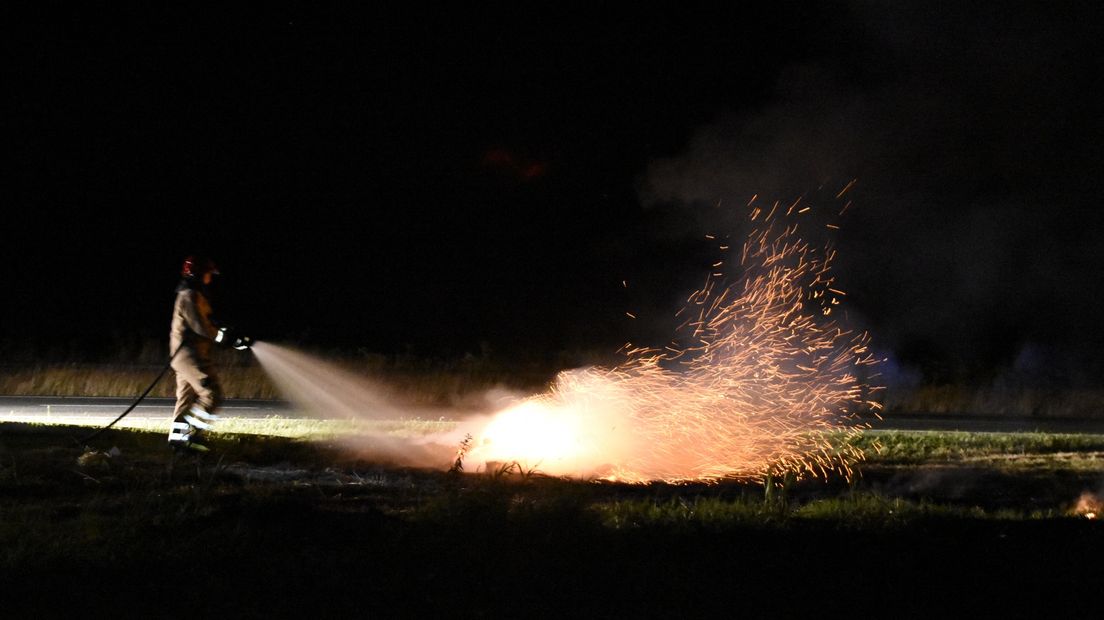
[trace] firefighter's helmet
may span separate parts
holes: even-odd
[[[220,274],[214,261],[208,258],[195,256],[187,256],[184,261],[181,270],[181,275],[185,278],[191,279],[194,278],[198,279],[202,278],[204,274],[211,273],[215,275]]]

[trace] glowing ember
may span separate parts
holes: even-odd
[[[769,209],[752,208],[748,217],[756,229],[744,238],[736,261],[742,274],[728,286],[714,270],[677,316],[689,316],[678,332],[680,339],[659,350],[626,346],[628,360],[614,368],[588,368],[561,373],[551,390],[498,413],[480,432],[470,457],[486,461],[515,461],[554,474],[598,475],[633,482],[756,478],[784,470],[826,476],[831,470],[851,474],[851,465],[863,455],[845,442],[830,442],[830,430],[844,435],[861,432],[841,423],[860,404],[875,408],[858,376],[859,367],[877,363],[867,351],[868,334],[848,331],[832,317],[845,295],[829,272],[835,252],[830,246],[815,249],[798,237],[796,219],[810,208],[775,204]]]
[[[1074,509],[1074,514],[1082,516],[1088,519],[1095,519],[1104,507],[1104,502],[1094,494],[1089,492],[1083,492],[1078,501]]]

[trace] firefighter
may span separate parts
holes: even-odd
[[[209,288],[219,272],[214,262],[209,259],[189,257],[184,260],[181,272],[182,280],[177,288],[170,333],[170,350],[176,352],[171,363],[176,376],[176,404],[168,441],[171,447],[204,452],[209,451],[203,442],[203,435],[220,418],[214,413],[222,399],[222,392],[211,356],[211,348],[214,343],[224,344],[243,350],[250,346],[249,338],[232,338],[227,328],[219,329],[213,321]]]

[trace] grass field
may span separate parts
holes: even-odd
[[[391,392],[395,398],[411,404],[447,405],[473,394],[497,387],[526,390],[539,390],[554,376],[556,369],[584,365],[586,359],[596,364],[608,360],[609,356],[590,353],[562,354],[559,359],[521,362],[500,360],[486,355],[445,358],[423,358],[403,355],[389,356],[367,353],[353,355],[318,352],[319,357],[355,374],[370,378]],[[0,365],[0,395],[27,396],[133,397],[143,392],[164,366],[168,353],[159,350],[163,343],[150,342],[138,353],[119,352],[110,359],[93,362],[80,361],[34,362]],[[252,355],[243,355],[234,350],[215,349],[212,353],[226,399],[275,399],[282,395]],[[171,371],[151,392],[152,397],[170,397],[174,395],[175,385]]]
[[[159,432],[111,431],[90,454],[71,440],[86,429],[0,423],[0,577],[7,609],[122,612],[134,606],[165,611],[165,591],[177,584],[202,584],[186,612],[153,615],[227,614],[241,616],[359,613],[377,616],[546,617],[575,612],[591,617],[707,615],[738,609],[751,617],[854,610],[856,590],[873,609],[892,609],[895,617],[940,611],[955,591],[967,597],[947,610],[998,609],[985,597],[1001,595],[1001,605],[1059,582],[1071,589],[1099,577],[1104,527],[1084,516],[1084,494],[1099,492],[1104,476],[1104,437],[1042,434],[870,433],[863,438],[869,458],[856,479],[634,485],[564,480],[516,470],[463,474],[396,468],[348,452],[332,439],[349,429],[313,429],[285,420],[266,420],[220,435],[210,456],[171,459]],[[415,434],[429,430],[418,421],[392,423],[391,432]],[[66,596],[42,598],[42,583],[64,584]],[[923,596],[926,587],[937,587],[944,597]],[[271,437],[273,429],[295,437]]]
[[[307,351],[361,376],[369,377],[390,391],[389,395],[403,402],[419,405],[450,405],[493,387],[535,392],[545,388],[559,370],[591,365],[615,365],[622,358],[607,351],[564,351],[555,355],[521,361],[500,357],[488,352],[445,358],[420,357],[412,355],[386,355],[364,352]],[[1058,389],[1014,375],[1002,375],[987,381],[957,381],[889,386],[878,396],[889,414],[956,415],[966,414],[990,417],[1099,418],[1104,410],[1104,388],[1090,385]],[[0,395],[21,396],[99,396],[132,397],[142,392],[162,368],[168,354],[163,341],[149,340],[123,347],[108,356],[93,359],[42,354],[0,358]],[[263,399],[278,398],[282,396],[254,357],[230,350],[217,349],[213,352],[226,398]],[[174,386],[171,374],[157,385],[151,396],[172,397]]]
[[[452,430],[457,422],[437,419],[410,418],[398,420],[344,420],[273,416],[262,418],[246,418],[227,416],[218,422],[216,435],[231,437],[239,435],[257,435],[314,441],[320,441],[368,435],[384,434],[399,437],[414,437]],[[23,416],[0,411],[0,423],[26,423],[43,425],[80,426],[88,427],[82,434],[105,425],[114,419],[115,414],[102,416],[52,414],[47,417]],[[129,415],[117,423],[113,428],[121,430],[155,433],[168,433],[169,420],[163,417],[149,417],[138,415]]]

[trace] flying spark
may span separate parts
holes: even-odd
[[[835,471],[848,476],[864,454],[847,439],[862,431],[846,421],[862,408],[879,409],[861,378],[864,368],[878,362],[868,348],[869,334],[851,331],[831,317],[831,308],[843,294],[830,271],[835,252],[829,247],[817,248],[798,236],[796,220],[809,206],[793,214],[799,198],[779,221],[774,219],[777,203],[764,220],[758,208],[748,218],[757,228],[747,235],[740,251],[742,275],[726,286],[713,273],[679,313],[690,316],[681,329],[693,345],[655,349],[626,346],[626,361],[613,368],[584,368],[561,373],[550,390],[501,411],[474,434],[479,438],[469,456],[488,462],[514,462],[552,474],[595,476],[631,482],[739,479],[759,479],[784,471],[824,477]]]

